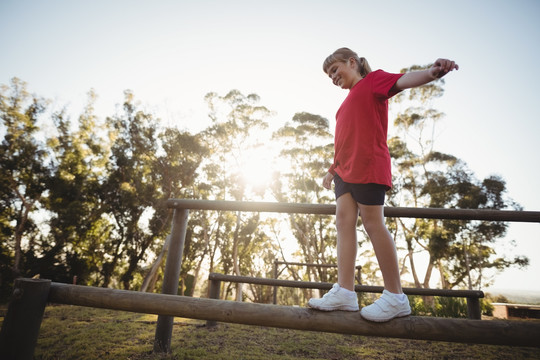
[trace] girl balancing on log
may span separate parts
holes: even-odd
[[[338,263],[338,281],[329,292],[319,299],[311,298],[308,303],[310,307],[325,311],[343,310],[348,311],[359,311],[357,296],[354,290],[354,277],[357,248],[356,223],[359,215],[372,244],[383,276],[385,290],[378,300],[361,310],[362,317],[370,321],[383,322],[398,317],[410,315],[411,311],[407,296],[402,292],[396,249],[392,237],[385,225],[383,210],[385,192],[391,188],[391,162],[387,142],[388,114],[388,99],[403,90],[423,85],[442,77],[451,71],[459,69],[453,60],[437,59],[429,69],[402,74],[392,74],[380,70],[372,71],[366,59],[347,48],[340,48],[325,59],[323,69],[335,85],[350,91],[337,112],[334,147],[334,162],[323,179],[323,186],[329,190],[333,179],[336,201],[337,253]]]

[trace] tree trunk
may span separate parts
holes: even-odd
[[[440,260],[438,262],[438,267],[440,275],[441,283],[441,287],[444,289],[449,289],[449,284],[444,273],[444,268]]]
[[[119,258],[119,254],[118,253],[120,245],[120,241],[117,245],[113,259],[111,262],[105,263],[103,265],[103,270],[104,278],[102,287],[103,287],[107,288],[109,285],[111,280]]]
[[[424,288],[428,288],[430,287],[429,284],[434,266],[432,262],[431,255],[430,257],[430,261],[427,268],[424,280],[423,285]]]
[[[409,261],[411,268],[411,273],[412,273],[415,285],[415,287],[419,287],[418,288],[422,287],[419,280],[416,270],[414,261],[413,256],[413,249],[411,248],[409,248],[408,253],[409,257]]]
[[[200,270],[201,270],[204,260],[208,254],[210,250],[210,246],[209,246],[211,234],[208,234],[208,229],[205,228],[204,232],[203,233],[204,243],[205,241],[203,253],[200,258],[200,259],[195,267],[193,283],[191,296],[193,296],[199,279]]]
[[[430,288],[429,284],[432,273],[434,267],[431,256],[430,255],[429,263],[424,280],[423,287],[426,288]],[[428,306],[432,308],[434,308],[435,304],[433,296],[424,296],[423,299],[424,303]]]
[[[153,287],[149,287],[152,283],[155,284],[157,277],[158,270],[162,263],[164,258],[165,254],[168,250],[170,242],[170,235],[168,235],[165,241],[162,249],[156,260],[154,262],[150,270],[143,280],[140,291],[143,292],[149,291],[153,291]]]
[[[471,290],[472,290],[472,283],[470,271],[470,264],[469,253],[467,249],[467,240],[465,239],[463,246],[464,257],[465,259],[466,269],[468,284],[468,289]]]
[[[24,231],[24,227],[28,219],[29,213],[33,205],[28,203],[17,190],[17,195],[22,202],[22,206],[21,212],[20,221],[15,230],[15,245],[14,264],[12,269],[14,278],[20,277],[20,264],[22,253],[22,239]]]

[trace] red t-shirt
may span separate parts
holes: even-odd
[[[345,182],[359,184],[375,183],[392,187],[391,162],[387,142],[388,116],[388,99],[399,92],[391,91],[394,84],[404,74],[393,74],[378,70],[370,73],[353,87],[337,112],[336,117],[336,125],[334,146],[335,150],[334,162],[328,171],[334,175],[338,174]]]

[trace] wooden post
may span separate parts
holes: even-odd
[[[273,288],[273,304],[276,305],[277,303],[277,294],[278,288],[279,287],[275,286]],[[278,262],[276,259],[274,262],[274,279],[277,279],[278,277]]]
[[[219,300],[220,296],[221,284],[222,282],[219,280],[210,280],[209,298]],[[208,328],[217,326],[217,322],[213,320],[208,320],[206,324]]]
[[[362,285],[361,272],[362,268],[359,264],[357,267],[356,265],[357,273],[357,281],[359,285]]]
[[[175,209],[173,215],[173,220],[171,232],[171,241],[167,257],[162,292],[164,294],[177,294],[184,246],[187,228],[188,216],[189,213],[187,209]],[[157,322],[153,352],[162,352],[169,353],[170,349],[174,316],[168,316],[160,315]]]
[[[0,334],[0,359],[18,360],[21,359],[33,359],[34,350],[36,345],[43,316],[49,292],[51,281],[42,279],[25,279],[21,278],[15,280],[13,293],[6,316],[4,320]]]
[[[468,318],[471,319],[481,320],[481,312],[479,298],[466,297],[467,301]]]

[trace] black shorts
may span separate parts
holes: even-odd
[[[365,205],[384,205],[385,194],[388,189],[388,187],[384,185],[372,183],[364,184],[353,184],[344,182],[337,173],[333,178],[334,182],[335,194],[336,200],[342,195],[346,193],[351,193],[352,197],[359,203]]]

